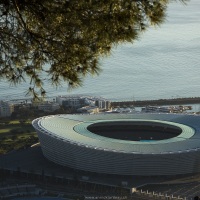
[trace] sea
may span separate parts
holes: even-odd
[[[175,1],[169,4],[165,23],[157,27],[152,27],[142,34],[138,40],[132,43],[124,43],[112,48],[111,55],[101,58],[101,65],[102,71],[99,76],[87,76],[84,81],[82,87],[71,90],[68,90],[66,82],[57,88],[48,83],[45,84],[48,97],[54,97],[58,95],[72,95],[77,94],[99,96],[112,100],[144,100],[170,98],[195,97],[200,97],[200,0],[191,0],[184,4],[179,1]],[[26,98],[26,91],[29,86],[28,81],[17,86],[12,86],[4,80],[0,80],[0,99],[4,100],[13,99]]]

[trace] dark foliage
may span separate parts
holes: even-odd
[[[0,77],[14,84],[18,84],[26,80],[30,81],[30,86],[27,92],[36,98],[39,96],[45,96],[44,82],[48,80],[50,84],[57,85],[63,81],[67,82],[70,87],[80,86],[85,75],[89,74],[94,75],[100,72],[98,61],[99,56],[108,55],[113,45],[116,45],[122,42],[132,42],[138,38],[139,34],[151,25],[158,25],[164,21],[167,7],[170,0],[103,0],[99,1],[95,0],[32,0],[0,0]]]

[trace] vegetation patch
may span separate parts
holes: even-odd
[[[0,154],[4,154],[10,151],[15,150],[23,149],[28,147],[38,142],[38,138],[36,133],[34,129],[31,124],[31,121],[9,120],[5,121],[6,120],[0,120]]]

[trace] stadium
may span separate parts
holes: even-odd
[[[200,169],[200,117],[194,115],[172,114],[98,114],[96,115],[55,115],[43,117],[36,119],[32,123],[38,134],[42,151],[45,157],[54,163],[74,169],[83,171],[107,174],[147,176],[175,175],[199,173]]]

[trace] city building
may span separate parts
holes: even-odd
[[[44,103],[39,103],[38,106],[38,110],[41,110],[47,112],[53,112],[59,109],[60,109],[60,105],[58,103],[52,102],[42,102]]]
[[[94,114],[99,113],[99,108],[95,106],[84,106],[86,107],[82,107],[78,109],[77,108],[77,112],[84,113]]]
[[[7,103],[9,102],[0,101],[0,117],[7,117],[12,116],[10,115],[14,112],[14,108],[13,104]]]
[[[100,108],[98,109],[102,109],[109,110],[111,106],[111,105],[110,101],[103,99],[99,99],[95,101],[95,105],[98,107]]]
[[[110,105],[111,105],[110,101],[107,100],[100,97],[87,96],[79,95],[74,95],[70,96],[70,95],[68,96],[57,96],[56,98],[56,102],[60,105],[67,109],[68,108],[79,109],[83,107],[90,106],[94,107],[95,106],[99,108],[101,110],[106,110],[110,109]],[[82,110],[84,110],[83,108]]]
[[[90,105],[85,101],[85,97],[79,96],[58,96],[57,95],[56,100],[57,103],[65,108],[70,108],[77,109],[82,107],[85,106]]]

